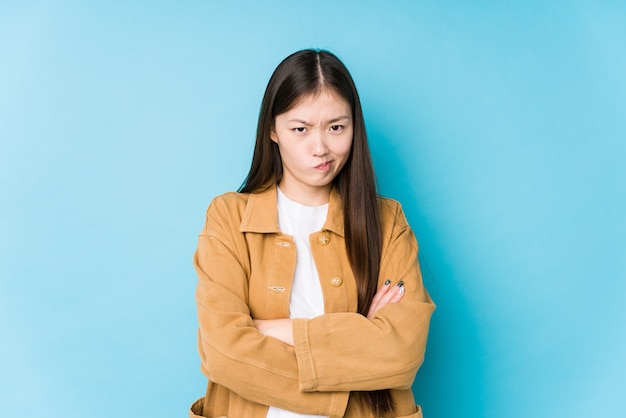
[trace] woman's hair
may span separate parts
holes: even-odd
[[[310,95],[317,95],[326,90],[336,94],[348,103],[351,109],[353,124],[353,140],[349,156],[343,168],[334,179],[333,183],[341,198],[343,208],[345,243],[351,267],[357,283],[359,313],[366,317],[373,297],[377,291],[381,251],[381,235],[376,183],[359,96],[352,78],[343,63],[329,51],[308,49],[296,52],[282,61],[272,75],[265,92],[260,111],[254,152],[250,170],[239,191],[245,193],[259,192],[281,181],[283,173],[282,161],[277,144],[270,139],[276,116],[285,113],[298,104],[301,99]],[[393,408],[389,389],[362,393],[378,417]]]

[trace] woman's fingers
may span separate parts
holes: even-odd
[[[378,309],[390,303],[395,301],[399,301],[402,297],[404,293],[404,283],[401,281],[394,286],[392,286],[386,294],[382,296],[378,303]]]
[[[373,298],[370,307],[368,314],[368,318],[370,313],[374,314],[373,313],[373,309],[375,311],[378,304],[381,299],[389,290],[391,286],[391,282],[390,280],[386,280],[385,282],[377,292]]]
[[[399,288],[398,289],[396,293],[391,299],[388,303],[398,303],[403,297],[405,292],[404,283],[401,281],[395,286]]]
[[[383,286],[379,290],[374,297],[370,306],[367,317],[371,319],[378,310],[389,303],[398,303],[402,298],[404,294],[404,283],[401,281],[394,286],[393,287],[388,279]]]
[[[371,319],[374,313],[378,310],[378,306],[380,301],[387,293],[391,287],[391,280],[386,280],[385,282],[377,292],[374,296],[370,305],[367,317]]]

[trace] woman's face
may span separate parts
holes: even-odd
[[[311,206],[320,205],[328,202],[333,180],[346,163],[351,148],[353,136],[353,123],[349,104],[333,92],[325,90],[321,94],[305,96],[296,105],[286,112],[276,116],[270,138],[278,145],[283,165],[283,176],[279,185],[282,191],[291,199],[300,203]]]

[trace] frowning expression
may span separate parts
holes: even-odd
[[[331,91],[324,90],[319,94],[306,96],[288,111],[276,116],[270,138],[278,145],[283,165],[283,176],[279,185],[284,193],[293,200],[310,205],[327,203],[333,180],[344,166],[350,153],[353,137],[353,125],[351,108],[347,102]]]

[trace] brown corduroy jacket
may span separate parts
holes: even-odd
[[[357,288],[345,248],[343,218],[340,198],[334,190],[331,195],[327,218],[321,231],[309,235],[311,250],[318,272],[324,297],[325,313],[313,319],[293,319],[294,347],[262,334],[255,327],[252,320],[289,318],[289,301],[296,260],[296,251],[292,237],[281,233],[278,224],[276,186],[262,192],[252,194],[230,193],[215,198],[208,209],[205,226],[200,235],[194,262],[199,278],[196,295],[199,321],[199,348],[202,370],[209,380],[206,395],[194,403],[189,417],[257,418],[266,416],[268,405],[300,413],[340,417],[372,417],[361,396],[353,391],[391,389],[394,411],[388,417],[421,417],[421,410],[415,404],[411,386],[424,357],[430,318],[435,307],[423,285],[417,258],[417,243],[399,204],[391,199],[379,198],[382,230],[382,252],[379,286],[388,278],[393,282],[404,281],[405,295],[399,303],[389,304],[378,310],[371,320],[357,313]]]

